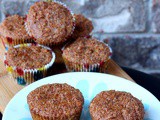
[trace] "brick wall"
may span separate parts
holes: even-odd
[[[160,0],[58,0],[65,3],[76,13],[81,13],[87,17],[92,20],[95,28],[92,34],[99,39],[110,44],[113,50],[113,59],[118,63],[123,66],[127,66],[150,73],[160,73],[160,15]],[[15,14],[25,15],[30,5],[34,3],[37,0],[1,0],[0,9],[1,9],[0,16],[0,20],[4,19],[6,15],[11,14]]]

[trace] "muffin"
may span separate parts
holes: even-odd
[[[49,46],[58,45],[64,43],[67,39],[73,32],[74,28],[74,24],[75,20],[72,14],[72,13],[66,6],[59,2],[48,2],[40,1],[42,2],[37,2],[33,5],[30,8],[27,17],[26,24],[26,28],[30,36],[33,36],[36,42],[43,45]]]
[[[3,44],[7,51],[9,47],[10,46],[14,46],[18,44],[21,44],[29,42],[33,42],[32,38],[27,34],[25,27],[25,17],[22,17],[18,15],[12,15],[14,16],[10,16],[5,19],[0,25],[0,39],[1,39]]]
[[[61,51],[65,45],[71,42],[76,40],[76,39],[80,37],[84,37],[87,36],[87,38],[93,29],[93,26],[91,21],[83,16],[82,14],[74,14],[75,20],[75,28],[73,32],[73,33],[69,39],[70,40],[68,40],[60,46],[57,47],[53,46],[53,50],[55,53],[57,57],[56,56],[56,60],[55,63],[60,64],[64,64],[64,62],[62,56],[62,51]]]
[[[92,72],[106,72],[108,63],[109,58],[110,60],[111,54],[111,50],[109,46],[101,42],[94,38],[81,38],[83,37],[79,38],[71,44],[68,45],[64,48],[62,56],[66,65],[67,69],[70,71],[75,71]]]
[[[142,102],[136,98],[131,95],[130,93],[117,91],[112,90],[110,91],[104,91],[100,93],[94,98],[90,104],[89,109],[92,120],[128,120],[143,120],[144,116],[144,108]]]
[[[50,48],[41,45],[35,44],[22,44],[12,47],[11,46],[5,56],[5,60],[4,62],[6,66],[7,71],[12,74],[17,83],[21,85],[26,85],[38,80],[46,76],[47,72],[49,69],[53,64],[55,59],[55,55]]]
[[[90,36],[91,31],[92,33],[93,27],[92,23],[89,19],[85,18],[82,14],[74,14],[75,18],[75,28],[73,32],[73,33],[69,39],[70,40],[68,40],[60,46],[53,46],[53,49],[52,49],[55,53],[57,57],[56,56],[56,60],[55,63],[60,64],[64,64],[64,62],[62,56],[62,50],[65,45],[70,43],[76,40],[77,38],[82,37],[86,37]]]
[[[32,91],[27,97],[27,102],[29,106],[30,110],[33,120],[79,120],[80,118],[81,112],[83,107],[84,99],[81,92],[73,87],[69,85],[65,84],[47,84],[49,85],[44,85]]]
[[[75,29],[71,37],[71,39],[75,40],[80,37],[84,37],[89,36],[93,29],[94,28],[92,23],[89,19],[85,18],[82,14],[76,14],[74,15],[75,17]]]

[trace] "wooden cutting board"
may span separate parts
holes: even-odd
[[[17,85],[14,81],[12,77],[8,74],[3,63],[3,59],[5,50],[1,43],[0,44],[0,111],[3,113],[5,109],[6,106],[13,96],[19,91],[23,88],[25,87],[23,86]],[[127,74],[112,60],[109,61],[109,66],[107,70],[108,71],[107,73],[117,76],[121,77],[134,82],[134,80]],[[59,69],[61,68],[62,70],[55,70],[57,69],[53,70],[52,76],[54,74],[65,72],[64,67],[56,67],[54,68],[59,68]]]

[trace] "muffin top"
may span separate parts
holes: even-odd
[[[129,93],[117,91],[112,90],[110,91],[104,91],[98,94],[92,101],[89,107],[90,112],[93,118],[97,120],[102,120],[106,119],[108,120],[112,119],[119,120],[143,120],[144,116],[144,108],[142,103],[141,102],[141,101],[134,97]]]
[[[92,22],[88,19],[83,16],[84,15],[79,14],[75,14],[75,21],[76,19],[75,24],[75,29],[71,37],[73,38],[71,39],[76,39],[80,37],[84,37],[87,36],[92,32],[93,28]]]
[[[15,66],[22,69],[34,69],[44,67],[44,65],[46,65],[51,62],[52,57],[53,58],[51,50],[49,50],[40,46],[36,46],[32,45],[34,46],[24,46],[16,48],[14,47],[10,47],[6,55],[6,60],[9,66]]]
[[[74,116],[78,113],[81,112],[84,101],[84,99],[80,91],[69,85],[65,84],[47,84],[49,85],[44,85],[36,89],[30,93],[27,97],[27,101],[29,105],[31,111],[37,114],[46,118],[52,118],[61,120],[64,119],[70,119],[69,116]]]
[[[46,2],[42,1],[44,2],[37,2],[33,5],[30,8],[27,17],[26,27],[28,31],[29,34],[34,37],[37,43],[48,45],[53,44],[58,44],[62,43],[72,34],[74,27],[74,19],[71,13],[67,8],[60,4],[56,2]]]
[[[31,39],[31,38],[27,33],[25,27],[25,18],[18,15],[12,15],[14,16],[10,16],[5,19],[0,25],[0,35],[2,35],[4,37],[11,38],[15,40],[20,40],[20,39],[24,40]]]
[[[101,42],[93,38],[79,38],[71,44],[67,46],[66,47],[63,51],[63,57],[71,62],[81,64],[96,64],[107,61],[109,58],[110,54],[110,50],[108,46]]]

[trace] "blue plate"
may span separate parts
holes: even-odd
[[[134,83],[122,78],[106,74],[98,73],[91,73],[83,72],[77,73],[79,72],[75,72],[73,73],[68,73],[56,75],[49,77],[45,78],[30,85],[26,87],[16,94],[6,107],[2,120],[32,120],[28,105],[27,104],[27,96],[30,92],[36,88],[45,84],[54,83],[66,83],[76,88],[80,89],[80,90],[83,94],[85,101],[82,114],[81,116],[81,120],[90,120],[90,115],[88,109],[88,107],[92,99],[100,92],[106,90],[114,90],[130,92],[131,94],[140,100],[141,100],[145,108],[145,119],[143,120],[159,120],[160,118],[160,102],[148,91],[135,83]]]

